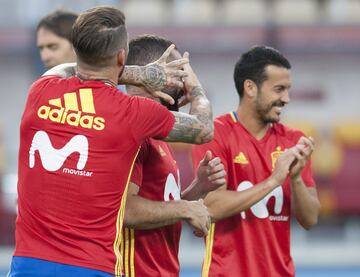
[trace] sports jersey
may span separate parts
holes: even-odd
[[[143,276],[160,277],[175,277],[179,276],[179,268],[178,253],[181,230],[181,223],[179,222],[174,224],[150,230],[143,230],[125,229],[124,233],[125,239],[124,257],[125,261],[125,275],[128,277]],[[131,181],[139,186],[139,190],[138,195],[147,199],[158,201],[180,200],[180,189],[178,173],[178,168],[167,143],[153,139],[148,139],[142,146],[135,164]]]
[[[76,77],[62,78],[55,76],[45,76],[35,82],[30,89],[25,109],[21,121],[18,178],[18,203],[19,211],[16,224],[16,247],[14,255],[29,257],[100,270],[119,276],[122,270],[122,259],[120,255],[122,229],[127,187],[135,158],[142,143],[148,137],[162,138],[168,135],[174,123],[174,116],[165,108],[156,102],[140,97],[130,97],[121,93],[114,87],[107,85],[100,81],[82,81]]]
[[[291,187],[289,177],[283,184],[275,189],[263,199],[246,211],[234,216],[213,223],[206,239],[206,251],[203,266],[202,276],[225,276],[229,277],[238,276],[248,276],[255,277],[270,276],[275,277],[294,276],[294,267],[292,258],[290,254],[290,222],[291,200]],[[263,181],[271,175],[277,158],[286,149],[295,145],[303,134],[299,131],[291,129],[279,123],[273,124],[262,139],[258,140],[253,137],[238,120],[235,112],[218,117],[215,121],[215,137],[212,142],[199,146],[193,146],[193,161],[195,166],[201,160],[206,150],[210,149],[216,156],[220,157],[227,173],[227,190],[240,191],[250,188]],[[308,163],[301,174],[306,186],[315,186],[312,174],[310,163]]]

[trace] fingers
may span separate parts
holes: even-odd
[[[221,162],[221,159],[218,157],[217,157],[213,159],[208,163],[207,173],[210,174],[218,172],[224,170],[224,166]]]
[[[304,146],[302,145],[297,145],[293,147],[290,150],[295,157],[295,158],[299,160],[302,159],[302,154],[301,154],[304,148]]]
[[[216,173],[214,173],[208,176],[208,180],[212,182],[213,183],[217,181],[217,183],[224,181],[225,183],[225,179],[226,173],[224,170],[222,170]]]
[[[182,99],[178,105],[180,107],[182,107],[186,105],[190,102],[188,98],[186,98],[186,97]]]
[[[298,144],[302,144],[308,146],[311,150],[312,151],[314,150],[315,146],[315,142],[313,138],[311,137],[307,137],[303,136],[299,138]]]
[[[189,63],[184,63],[183,68],[186,72],[187,71],[191,69],[191,67],[189,61],[189,52],[185,51],[187,52],[184,52],[183,57],[184,60],[185,58],[188,62]]]
[[[168,94],[160,91],[156,91],[152,94],[155,96],[162,99],[171,105],[173,105],[175,102],[173,98]]]
[[[203,159],[200,161],[200,165],[206,166],[207,165],[208,165],[212,157],[212,155],[211,151],[207,150],[205,154]]]
[[[166,61],[168,57],[175,48],[175,45],[173,44],[171,44],[165,51],[162,55],[159,60],[159,62],[166,62]]]
[[[179,78],[180,79],[188,76],[188,73],[182,70],[175,70],[173,71],[169,71],[168,74],[169,77]]]
[[[183,58],[181,59],[175,60],[171,62],[167,63],[168,68],[169,67],[182,68],[187,65],[189,64],[189,60],[187,58]]]

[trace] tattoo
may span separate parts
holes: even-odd
[[[199,136],[202,130],[201,128],[195,128],[196,126],[196,119],[186,114],[175,112],[174,111],[175,119],[175,123],[173,129],[170,133],[166,139],[166,141],[179,141],[187,143],[196,143]]]
[[[136,85],[140,85],[141,83],[141,77],[140,79],[141,73],[141,68],[138,66],[125,66],[124,70],[122,74],[119,79],[119,83],[123,84]]]
[[[119,79],[119,83],[133,85],[141,85],[150,91],[155,91],[163,89],[166,84],[166,79],[167,81],[166,74],[164,68],[159,65],[155,64],[149,64],[151,65],[139,66],[126,66],[122,74]]]
[[[188,114],[177,112],[173,112],[175,116],[175,123],[173,129],[165,140],[168,141],[179,141],[183,142],[190,143],[200,144],[208,142],[213,138],[213,130],[214,130],[212,118],[212,113],[210,104],[204,93],[203,89],[199,86],[192,88],[191,95],[191,105],[190,114]]]
[[[143,85],[149,89],[150,91],[154,91],[163,89],[166,83],[166,75],[164,70],[161,66],[154,64],[153,65],[149,65],[144,67],[144,69],[142,77],[143,81]]]
[[[201,88],[203,87],[198,86],[194,86],[191,92],[191,94],[190,92],[192,98],[195,98],[199,96],[204,96],[204,94],[205,94],[203,89]]]

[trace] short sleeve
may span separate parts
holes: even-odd
[[[168,136],[173,127],[175,120],[174,116],[167,108],[160,104],[152,100],[143,97],[139,97],[133,96],[131,100],[131,111],[129,111],[129,121],[133,135],[137,140],[138,142],[142,143],[143,140],[150,137],[158,139],[162,139]]]
[[[59,76],[51,75],[45,75],[47,76],[42,76],[33,83],[30,88],[29,93],[30,94],[36,93],[41,91],[47,86],[55,80],[59,80],[60,78]]]
[[[141,148],[135,162],[131,178],[131,182],[135,184],[139,187],[141,187],[143,178],[143,166],[147,158],[148,154],[148,141],[145,141],[141,146]]]
[[[208,143],[200,145],[193,145],[192,148],[192,154],[193,168],[195,173],[197,169],[200,161],[203,159],[205,154],[207,150],[211,150],[213,158],[218,157],[220,158],[224,166],[226,172],[228,172],[227,155],[226,147],[226,143],[223,137],[223,132],[221,123],[217,121],[214,122],[215,131],[214,135],[214,139]],[[227,178],[228,174],[226,177]]]

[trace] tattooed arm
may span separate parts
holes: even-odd
[[[184,66],[184,71],[187,72],[188,76],[184,78],[184,83],[187,100],[190,101],[191,106],[189,114],[178,112],[173,112],[175,119],[175,123],[171,132],[164,140],[166,141],[191,143],[196,144],[202,144],[213,140],[214,130],[211,105],[205,94],[205,93],[197,77],[189,64],[184,65]],[[183,57],[187,59],[190,55],[186,52]]]
[[[209,100],[206,98],[204,90],[201,86],[196,86],[190,91],[191,96],[190,100],[191,106],[189,114],[184,113],[180,112],[173,112],[175,119],[175,123],[171,132],[164,140],[170,142],[174,142],[179,141],[188,143],[199,144],[205,143],[211,141],[213,137],[214,131],[213,123],[212,118],[212,112]]]
[[[181,69],[186,64],[188,63],[188,58],[183,58],[167,63],[166,60],[175,46],[171,45],[157,61],[143,66],[125,66],[124,72],[122,74],[119,79],[119,83],[138,86],[144,86],[147,91],[152,95],[163,99],[173,105],[174,100],[167,94],[160,91],[167,87],[174,87],[183,88],[184,85],[180,78],[186,77],[188,73]]]

